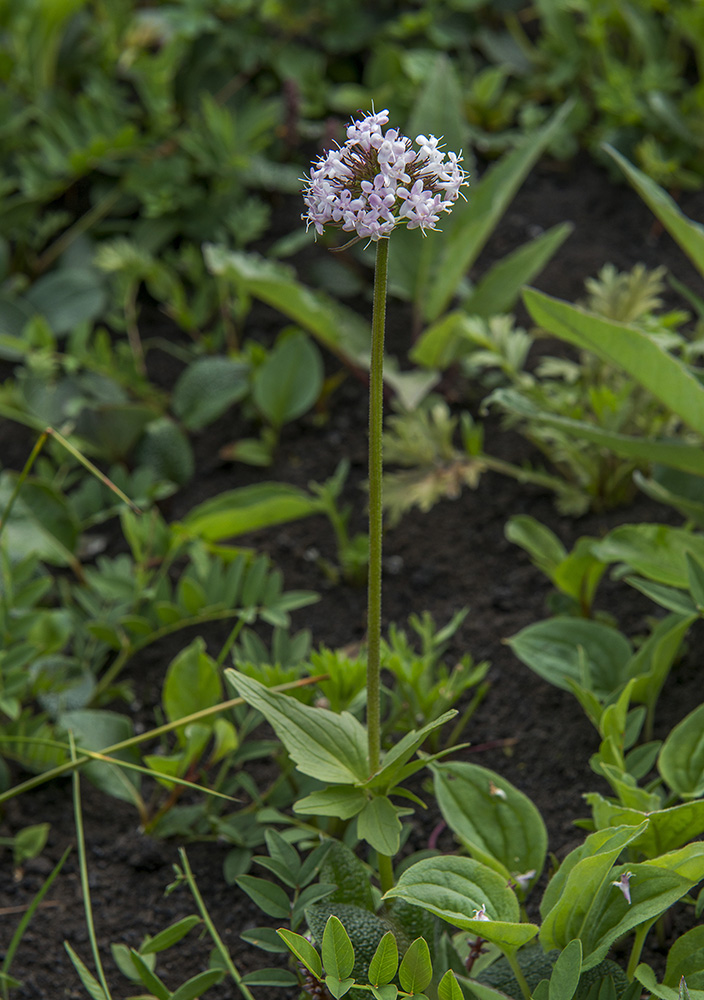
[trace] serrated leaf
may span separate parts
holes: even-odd
[[[345,981],[353,969],[355,959],[353,946],[345,929],[338,917],[331,915],[326,924],[321,946],[323,966],[327,975]]]
[[[399,981],[402,989],[411,994],[421,994],[432,980],[432,964],[428,945],[424,938],[420,937],[413,941],[404,956],[399,967]]]

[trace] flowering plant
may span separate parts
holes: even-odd
[[[309,227],[313,223],[318,234],[322,234],[326,224],[374,241],[388,237],[397,226],[405,224],[409,229],[436,229],[440,212],[449,212],[468,180],[460,164],[463,157],[453,152],[443,152],[436,136],[416,136],[417,151],[410,139],[393,127],[383,133],[382,126],[388,123],[388,110],[383,110],[353,121],[347,128],[347,140],[343,146],[332,149],[312,166],[304,195],[307,211],[302,217]]]

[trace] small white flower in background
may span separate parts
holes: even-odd
[[[472,919],[483,921],[488,921],[492,919],[487,915],[486,910],[486,905],[482,904],[481,908],[475,910],[474,914]]]
[[[521,874],[513,874],[512,877],[516,885],[524,891],[526,891],[530,885],[531,880],[536,876],[536,869],[533,869]]]
[[[630,881],[634,874],[629,871],[626,871],[621,875],[619,879],[612,882],[611,884],[619,889],[623,894],[628,904],[631,905],[630,885]]]
[[[405,225],[410,229],[419,228],[423,231],[436,229],[440,212],[449,212],[460,194],[460,188],[467,184],[467,177],[460,165],[461,155],[442,151],[437,137],[420,135],[416,138],[417,150],[411,140],[392,128],[384,132],[382,127],[388,123],[388,112],[384,110],[353,121],[347,129],[347,140],[342,147],[333,149],[313,164],[302,195],[308,210],[301,217],[321,235],[328,224],[373,241],[388,237],[396,226]]]

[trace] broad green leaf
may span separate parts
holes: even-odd
[[[442,977],[438,985],[438,1000],[463,1000],[463,995],[462,990],[453,971],[449,968]]]
[[[645,437],[634,437],[599,427],[589,422],[553,414],[541,409],[515,389],[501,388],[491,394],[490,400],[509,412],[526,419],[559,429],[577,438],[606,448],[623,457],[650,464],[655,463],[699,476],[704,475],[704,453],[697,445],[679,441],[662,440]]]
[[[678,988],[658,983],[655,974],[650,966],[644,963],[640,963],[635,970],[635,977],[654,997],[658,997],[661,1000],[682,1000],[682,993]],[[691,1000],[704,1000],[704,989],[690,989],[689,994]]]
[[[437,320],[426,328],[413,346],[409,354],[412,361],[427,368],[448,369],[463,352],[461,348],[471,328],[471,322],[469,316],[461,310],[453,310],[444,314]]]
[[[572,223],[563,223],[556,226],[503,257],[480,280],[471,293],[462,303],[463,310],[469,315],[487,318],[513,310],[522,287],[538,275],[573,230]]]
[[[636,652],[628,664],[627,673],[634,681],[631,692],[631,700],[648,705],[654,704],[680,651],[685,637],[690,627],[698,618],[697,614],[686,616],[671,614],[657,624],[652,633]]]
[[[577,939],[570,942],[563,950],[556,961],[549,981],[548,994],[549,1000],[572,1000],[578,986],[582,967],[582,943]]]
[[[178,378],[174,387],[171,399],[173,411],[188,430],[196,431],[200,430],[221,416],[235,403],[243,399],[249,391],[249,365],[224,356],[199,358],[192,362]]]
[[[398,992],[398,987],[394,984],[387,984],[379,987],[371,986],[371,991],[376,1000],[397,1000]]]
[[[687,555],[704,562],[704,535],[662,524],[639,523],[634,525],[624,525],[614,529],[602,540],[594,544],[594,554],[606,562],[623,563],[646,578],[670,586],[686,590],[688,586]]]
[[[464,112],[464,97],[461,84],[453,63],[445,54],[438,54],[415,103],[404,132],[413,139],[420,134],[442,136],[443,142],[446,148],[458,152],[467,146],[469,130]]]
[[[543,867],[547,850],[547,832],[540,814],[530,799],[497,773],[478,765],[454,762],[433,765],[435,794],[445,821],[473,856],[509,879],[532,872],[529,882],[539,877]]]
[[[515,951],[534,937],[538,930],[534,924],[519,923],[519,906],[516,896],[506,883],[506,878],[474,859],[446,856],[424,859],[406,869],[401,875],[395,887],[387,892],[384,898],[398,897],[427,910],[454,926],[481,936],[506,951]]]
[[[626,679],[626,668],[632,654],[631,645],[627,638],[613,628],[592,620],[584,620],[569,616],[558,616],[528,626],[506,641],[516,656],[545,680],[564,690],[570,690],[570,680],[591,691],[604,700],[623,685]],[[585,666],[589,674],[584,676]]]
[[[162,693],[163,707],[168,720],[172,722],[198,711],[210,708],[222,701],[223,693],[218,668],[214,661],[205,651],[205,641],[201,638],[197,638],[174,659],[168,667]],[[176,731],[182,744],[187,743],[187,736],[182,727]]]
[[[658,758],[658,768],[663,778],[670,788],[682,798],[689,799],[698,798],[704,795],[704,703],[682,720],[670,733],[664,743]]]
[[[287,895],[281,886],[258,877],[249,875],[241,875],[235,879],[236,884],[243,889],[261,910],[269,916],[279,919],[288,919],[291,911],[290,903]]]
[[[504,531],[505,536],[509,541],[522,547],[530,556],[533,561],[551,580],[557,568],[567,556],[567,551],[562,543],[552,530],[530,515],[516,515],[509,518]]]
[[[347,712],[336,714],[325,709],[308,707],[288,696],[269,691],[264,685],[229,668],[224,674],[236,692],[261,713],[273,728],[299,770],[324,782],[350,784],[366,781],[369,773],[366,731],[359,721]]]
[[[254,403],[272,426],[277,429],[307,412],[316,401],[322,388],[323,376],[322,359],[318,350],[301,331],[287,336],[278,342],[262,365],[257,368],[253,378],[252,395]]]
[[[644,832],[648,825],[645,821],[638,827],[625,825],[595,832],[589,835],[581,845],[568,854],[548,884],[541,902],[540,911],[543,922],[541,933],[541,942],[547,951],[552,947],[564,947],[571,940],[581,936],[577,933],[568,936],[562,929],[571,922],[580,927],[585,912],[598,888],[607,876],[622,850]],[[552,938],[552,924],[559,927],[561,944],[549,943]]]
[[[298,959],[318,980],[322,980],[322,965],[320,956],[314,947],[305,937],[285,928],[279,928],[276,932],[286,944],[290,950]]]
[[[374,912],[375,903],[370,876],[370,869],[347,845],[335,839],[331,839],[326,842],[330,846],[320,865],[320,881],[338,886],[330,901],[336,903],[354,904]]]
[[[474,185],[470,196],[466,202],[457,202],[449,219],[443,226],[444,232],[441,240],[435,240],[426,253],[432,256],[432,269],[425,287],[421,286],[414,296],[421,306],[426,321],[433,322],[446,310],[462,279],[478,256],[505,210],[528,173],[563,123],[573,105],[567,102],[548,123],[487,171],[478,184]]]
[[[704,388],[687,366],[639,328],[609,320],[566,302],[551,297],[530,288],[524,292],[525,304],[534,321],[550,333],[583,350],[588,350],[605,362],[623,370],[682,419],[684,423],[704,436]]]
[[[389,984],[395,975],[398,967],[399,960],[397,943],[393,932],[388,931],[380,941],[369,965],[368,974],[369,983],[376,987]]]
[[[79,537],[79,524],[73,510],[60,492],[41,480],[28,478],[24,482],[3,528],[2,540],[4,549],[12,563],[34,554],[43,561],[56,566],[69,565],[73,560],[73,553]],[[17,484],[17,475],[4,470],[0,475],[0,509],[5,510]]]
[[[663,984],[669,986],[678,986],[683,975],[689,989],[695,989],[704,990],[704,925],[699,925],[686,932],[673,942],[668,953],[666,970],[663,980]]]
[[[321,948],[323,967],[327,975],[343,980],[347,979],[352,971],[355,959],[354,949],[345,928],[337,916],[331,915],[328,919],[323,936]]]
[[[704,274],[704,226],[689,219],[683,214],[672,197],[670,196],[649,177],[637,168],[611,146],[604,145],[604,149],[622,169],[631,183],[671,235],[681,247],[703,276]]]
[[[45,316],[55,334],[59,337],[69,333],[80,324],[86,322],[94,322],[104,311],[107,301],[107,290],[105,280],[97,270],[89,267],[61,267],[39,278],[30,288],[24,297],[24,302],[30,304],[33,309]]]
[[[359,838],[366,841],[375,850],[384,855],[393,856],[399,851],[402,825],[398,815],[398,810],[386,796],[375,795],[357,815],[357,833]]]
[[[300,519],[320,511],[319,501],[298,488],[284,484],[272,483],[261,483],[225,492],[192,508],[180,523],[188,534],[198,536],[210,541],[220,541],[263,528]]]
[[[188,438],[184,432],[174,421],[167,417],[163,417],[149,423],[140,441],[135,453],[135,461],[151,470],[156,479],[169,481],[182,486],[192,478],[194,471],[194,459],[192,449]]]
[[[424,938],[420,937],[414,940],[406,952],[399,967],[399,981],[402,989],[406,992],[414,995],[423,993],[431,981],[433,972],[428,945]]]
[[[160,932],[143,944],[139,950],[141,955],[155,954],[168,948],[177,943],[183,938],[196,926],[203,922],[198,915],[191,915],[183,918]]]

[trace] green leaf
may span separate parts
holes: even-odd
[[[682,992],[680,989],[658,983],[654,972],[646,963],[640,963],[635,970],[635,977],[654,997],[658,997],[661,1000],[682,1000]],[[691,989],[689,993],[691,1000],[704,1000],[704,989]]]
[[[400,838],[402,825],[398,815],[398,811],[388,797],[378,795],[369,800],[357,816],[357,834],[359,838],[365,841],[376,851],[387,856],[394,856],[400,848]]]
[[[577,989],[581,973],[582,959],[582,943],[577,939],[571,941],[560,954],[554,966],[550,979],[548,996],[549,1000],[571,1000]]]
[[[64,946],[77,973],[83,985],[93,1000],[108,1000],[104,991],[101,986],[82,961],[67,942],[65,941]]]
[[[142,984],[159,1000],[171,1000],[171,993],[158,976],[153,972],[151,967],[154,962],[150,962],[150,955],[145,960],[133,947],[130,951],[131,957],[137,973]]]
[[[379,987],[371,986],[372,995],[378,1000],[397,1000],[398,992],[398,987],[394,984],[387,984]]]
[[[171,398],[173,411],[189,431],[200,430],[224,414],[233,404],[242,400],[249,391],[249,365],[221,356],[198,358],[188,366],[176,381]]]
[[[536,277],[574,229],[572,223],[563,223],[556,226],[503,257],[479,281],[471,293],[462,303],[463,310],[470,315],[488,318],[513,311],[522,287]]]
[[[336,1000],[338,1000],[348,992],[355,983],[354,978],[349,978],[342,980],[332,975],[326,975],[325,982],[328,990]]]
[[[534,321],[550,333],[580,349],[589,351],[608,364],[622,369],[700,435],[704,435],[704,388],[689,368],[640,328],[612,321],[531,289],[526,289],[524,293],[525,304]]]
[[[153,421],[148,425],[135,453],[135,459],[141,465],[150,469],[156,479],[169,481],[181,486],[188,482],[194,474],[194,459],[190,442],[179,426],[167,416]]]
[[[289,970],[278,968],[256,970],[243,976],[241,980],[242,983],[249,986],[271,986],[279,988],[293,987],[298,986],[298,980],[294,973]]]
[[[282,954],[286,954],[287,948],[277,931],[270,927],[256,927],[241,933],[240,936],[245,942],[270,953]],[[227,880],[229,885],[235,880],[233,878]]]
[[[472,859],[448,856],[424,859],[406,869],[401,875],[395,887],[387,892],[384,898],[397,897],[427,910],[449,923],[480,936],[509,952],[516,950],[534,937],[538,930],[534,924],[519,923],[520,912],[516,896],[506,883],[506,879],[495,871]]]
[[[171,994],[169,1000],[197,1000],[209,988],[222,980],[224,975],[223,971],[219,969],[213,969],[202,972],[191,978],[184,983],[176,990]],[[297,983],[297,978],[293,976],[293,984],[289,979],[285,985],[293,985]],[[278,972],[286,972],[286,970],[275,970]],[[281,985],[280,981],[277,985]]]
[[[205,651],[205,641],[201,638],[197,638],[172,661],[167,670],[162,693],[162,702],[167,719],[172,722],[198,711],[212,707],[222,701],[222,689],[217,664]],[[183,727],[179,727],[177,734],[183,746],[188,741]]]
[[[367,780],[368,770],[366,731],[359,721],[345,711],[338,715],[325,709],[308,707],[288,696],[271,692],[258,682],[229,668],[224,674],[239,695],[260,712],[272,726],[299,770],[324,782],[350,784]]]
[[[323,967],[327,975],[342,980],[347,979],[352,971],[355,961],[354,949],[346,930],[338,917],[332,915],[328,918],[323,935],[321,950]]]
[[[432,964],[428,945],[424,938],[420,937],[414,940],[406,952],[399,967],[399,980],[402,990],[413,995],[422,993],[432,980]]]
[[[397,943],[393,932],[388,931],[380,941],[369,965],[368,978],[371,985],[377,987],[389,984],[395,975],[398,967],[399,960]]]
[[[698,798],[704,795],[704,703],[682,720],[670,733],[664,743],[658,758],[658,768],[664,780],[673,791],[682,798],[687,799]]]
[[[445,54],[437,54],[414,106],[405,130],[406,134],[414,138],[420,134],[442,136],[447,149],[459,151],[467,146],[469,131],[464,111],[464,98],[460,81],[453,63]]]
[[[261,910],[268,915],[278,919],[288,919],[291,911],[290,902],[284,890],[279,886],[264,879],[249,875],[242,875],[235,879],[236,884],[245,891]]]
[[[531,880],[539,878],[547,851],[547,831],[539,812],[530,800],[510,783],[495,772],[477,765],[454,763],[433,765],[435,794],[442,813],[451,830],[458,836],[471,855],[508,878],[532,872]]]
[[[662,584],[687,590],[689,585],[687,562],[688,555],[700,562],[704,562],[704,536],[685,529],[659,524],[640,523],[633,525],[626,525],[613,529],[605,538],[594,545],[594,553],[606,562],[623,563],[639,574]]]
[[[81,709],[63,713],[58,721],[65,730],[73,732],[79,755],[81,748],[93,751],[99,751],[134,736],[133,724],[128,717],[108,710]],[[114,764],[93,761],[83,767],[83,773],[100,789],[110,795],[134,805],[139,802],[140,777],[137,773]],[[110,756],[131,763],[138,763],[140,759],[135,746],[116,752]]]
[[[93,322],[99,318],[107,305],[106,284],[100,273],[91,268],[77,267],[62,267],[42,276],[33,284],[24,297],[24,301],[30,304],[33,309],[45,316],[55,334],[61,336],[69,333],[82,323]]]
[[[375,909],[374,896],[370,879],[370,870],[347,845],[337,840],[332,839],[327,842],[330,846],[320,866],[320,881],[338,886],[335,892],[330,898],[330,902],[355,904],[371,911]]]
[[[674,940],[668,953],[666,970],[663,980],[663,985],[678,986],[683,975],[690,989],[704,989],[704,926],[700,925],[693,928]]]
[[[681,247],[703,276],[704,274],[704,227],[684,216],[674,200],[648,176],[634,166],[623,156],[609,145],[604,145],[604,149],[622,169],[631,183],[671,235]]]
[[[462,279],[478,256],[506,208],[530,170],[563,123],[573,105],[567,102],[548,123],[486,172],[479,183],[475,185],[467,202],[457,202],[449,221],[444,225],[445,232],[441,240],[434,239],[425,253],[432,256],[432,265],[428,278],[416,292],[414,298],[421,305],[425,320],[434,321],[445,312]]]
[[[294,812],[322,816],[336,816],[343,820],[349,819],[358,814],[364,807],[368,800],[364,792],[360,789],[347,786],[332,786],[325,789],[313,792],[293,804]]]
[[[698,611],[704,611],[704,565],[691,557],[691,553],[686,554],[688,574],[689,589]]]
[[[601,699],[607,698],[625,683],[627,666],[632,654],[631,645],[627,638],[613,628],[595,621],[578,619],[570,616],[558,616],[528,626],[507,641],[516,656],[545,680],[564,690],[571,690],[570,681],[593,691]],[[584,676],[585,666],[589,674]]]
[[[281,938],[296,957],[311,973],[318,980],[322,980],[322,965],[320,956],[314,947],[305,937],[285,928],[280,928],[276,932]]]
[[[190,930],[202,922],[200,917],[196,915],[190,915],[169,926],[143,944],[139,950],[141,955],[154,954],[164,950],[176,944],[190,932]]]
[[[404,766],[426,739],[429,734],[442,726],[457,715],[457,710],[450,710],[428,723],[419,730],[413,730],[409,732],[384,755],[381,768],[367,782],[368,788],[389,791],[398,781],[403,780]]]
[[[463,995],[462,990],[453,971],[449,968],[442,977],[438,985],[438,1000],[463,1000]]]
[[[320,511],[319,501],[298,488],[284,484],[272,483],[261,483],[221,493],[216,497],[194,507],[184,518],[181,523],[188,534],[199,536],[209,541],[220,541],[263,528],[300,519]]]
[[[252,392],[254,403],[269,422],[277,429],[307,412],[316,401],[322,388],[323,376],[322,362],[319,351],[301,331],[285,337],[279,341],[266,360],[256,371],[253,379]]]

